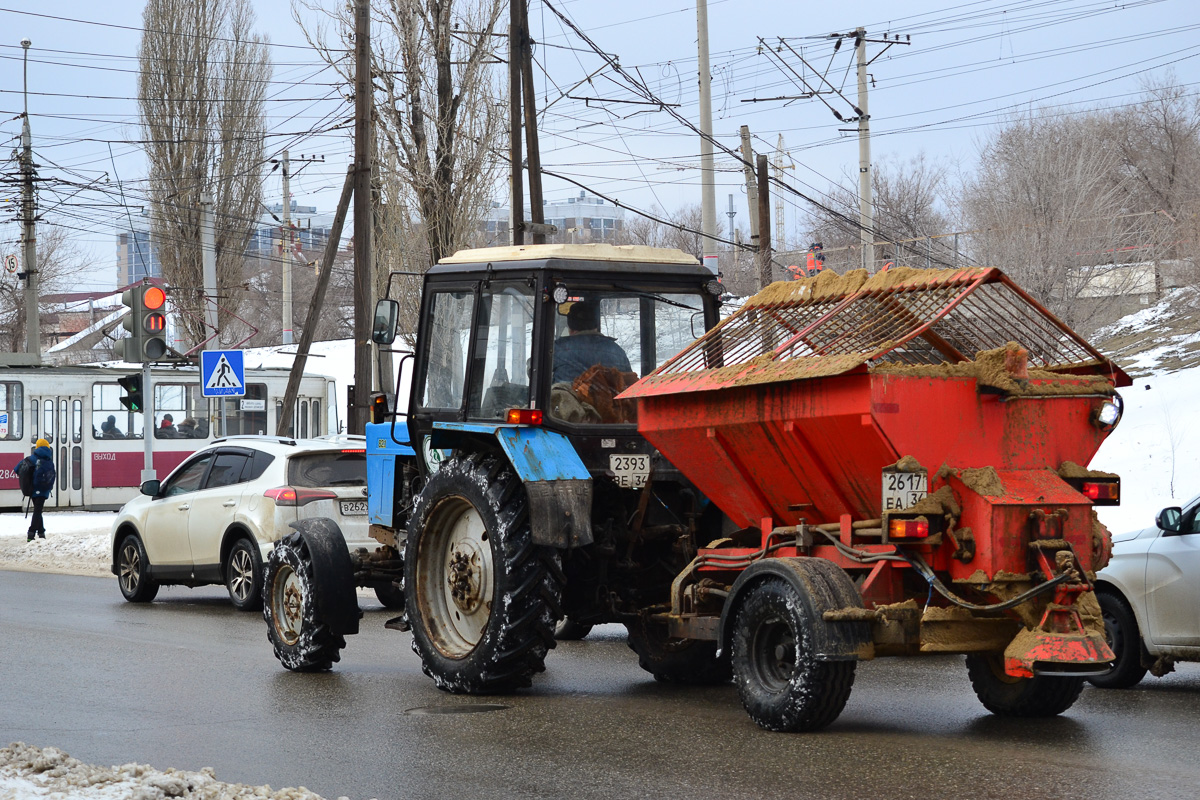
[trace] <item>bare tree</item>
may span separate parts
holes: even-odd
[[[249,0],[148,0],[143,15],[144,30],[139,55],[139,110],[145,138],[154,234],[164,277],[184,314],[183,321],[193,341],[204,339],[203,276],[200,243],[200,197],[209,192],[214,200],[217,260],[217,287],[222,307],[235,312],[242,299],[243,254],[260,209],[265,124],[264,97],[272,72],[265,38],[253,32],[254,16]]]
[[[392,268],[418,272],[470,242],[496,188],[499,162],[495,155],[506,130],[505,89],[492,65],[498,63],[496,26],[508,4],[503,0],[389,0],[372,18],[372,77],[377,95],[375,129],[379,145],[378,215],[376,221],[377,289]],[[340,55],[352,46],[353,4],[324,5],[320,0],[294,0],[293,14],[322,56],[349,82],[354,66]],[[409,281],[404,288],[401,328],[415,331],[417,282]],[[325,22],[315,24],[300,15],[301,9],[323,13]]]
[[[87,270],[91,263],[75,243],[70,240],[65,229],[49,224],[40,224],[37,230],[39,291],[42,295],[68,291]],[[24,298],[24,283],[4,273],[6,279],[0,282],[0,319],[6,324],[0,325],[0,350],[8,352],[19,352],[24,350],[26,320]]]
[[[948,231],[951,225],[951,188],[946,165],[930,161],[922,152],[907,162],[883,159],[873,167],[872,186],[875,207],[873,225],[876,248],[876,268],[888,263],[909,266],[943,266],[953,255],[935,236]],[[821,242],[826,254],[826,265],[840,273],[861,266],[858,184],[857,175],[846,175],[823,197],[824,207],[810,207],[806,215],[811,242]]]

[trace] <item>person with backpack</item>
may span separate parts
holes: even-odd
[[[33,516],[28,533],[28,542],[32,542],[35,537],[45,539],[43,511],[45,501],[53,490],[57,476],[53,461],[53,453],[47,440],[38,438],[31,454],[18,464],[16,470],[22,493],[29,498],[33,509]]]

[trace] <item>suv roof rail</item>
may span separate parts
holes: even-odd
[[[248,440],[261,441],[270,441],[292,446],[297,444],[296,439],[288,437],[253,434],[240,434],[220,437],[213,440],[214,444],[219,442],[228,441],[244,441]]]
[[[338,434],[329,434],[313,437],[312,439],[318,441],[341,442],[366,442],[366,435],[360,435],[340,433]]]

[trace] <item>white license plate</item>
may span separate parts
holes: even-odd
[[[926,471],[914,472],[884,471],[882,475],[882,511],[889,511],[900,510],[914,505],[924,499],[928,492],[928,480]]]
[[[645,487],[650,467],[650,456],[645,454],[635,455],[610,454],[610,469],[618,485],[625,488],[640,488]]]
[[[340,502],[341,514],[347,516],[366,515],[368,512],[367,500],[344,500]]]

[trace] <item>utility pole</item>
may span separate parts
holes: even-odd
[[[39,297],[36,240],[36,195],[34,190],[35,172],[32,150],[32,141],[28,109],[27,88],[27,61],[28,51],[32,43],[28,38],[21,41],[23,50],[24,107],[22,133],[22,150],[20,162],[22,175],[23,273],[26,282],[24,296],[26,323],[26,353],[34,359],[35,363],[40,363],[40,320],[38,304]]]
[[[315,335],[318,317],[323,306],[334,262],[340,242],[345,219],[354,190],[355,174],[352,167],[347,174],[322,259],[317,285],[308,310],[295,358],[290,372],[275,435],[281,436],[290,435],[288,429],[292,426],[296,401],[310,348]]]
[[[859,111],[858,125],[859,147],[860,241],[862,253],[862,267],[870,273],[874,270],[874,244],[873,207],[868,100],[868,78],[867,73],[866,32],[863,27],[858,27],[855,32],[858,89],[857,104]]]
[[[715,173],[713,159],[712,133],[711,78],[709,61],[707,0],[697,0],[699,105],[701,138],[702,229],[703,237],[703,262],[714,275],[718,273],[718,255],[716,239],[716,227]]]
[[[768,157],[763,154],[758,154],[757,159],[759,233],[759,241],[757,253],[759,288],[764,288],[772,282],[772,257],[770,215]]]
[[[522,92],[524,99],[524,117],[528,158],[530,219],[534,244],[544,244],[546,240],[544,221],[544,204],[542,191],[540,153],[537,133],[536,98],[532,67],[532,40],[529,29],[528,18],[528,0],[512,1],[521,11],[521,50]]]
[[[752,147],[749,127],[743,124],[740,128],[741,148],[741,157],[744,164],[744,171],[748,204],[749,225],[751,238],[750,243],[753,248],[757,249],[759,234],[759,225],[758,216],[759,212],[757,178],[755,172],[755,157]]]
[[[355,95],[356,103],[355,126],[355,182],[353,195],[354,215],[354,316],[355,377],[352,418],[348,418],[348,433],[364,434],[372,382],[371,302],[373,271],[373,215],[371,205],[371,133],[373,106],[373,83],[371,77],[370,20],[370,0],[357,0],[355,22]]]
[[[283,251],[281,261],[283,305],[281,343],[286,345],[293,343],[293,315],[292,278],[290,269],[292,237],[291,217],[290,208],[291,203],[289,173],[289,151],[283,150],[281,163],[282,173],[283,217],[282,221],[283,235],[281,239]]]
[[[522,59],[517,56],[521,51],[521,36],[524,0],[511,0],[510,5],[509,46],[510,138],[511,244],[524,245],[524,211],[522,165],[523,161],[521,135],[522,113],[521,98],[522,92],[521,65]]]
[[[215,233],[213,211],[213,201],[211,193],[204,191],[201,195],[200,243],[201,247],[203,291],[204,297],[203,306],[208,343],[203,348],[209,350],[219,350],[221,346],[219,335],[219,314],[217,286]],[[221,435],[226,435],[226,398],[219,398]],[[147,442],[152,433],[153,421],[152,415],[147,423]],[[143,377],[144,391],[149,392],[149,371]],[[152,467],[148,463],[147,470]]]

